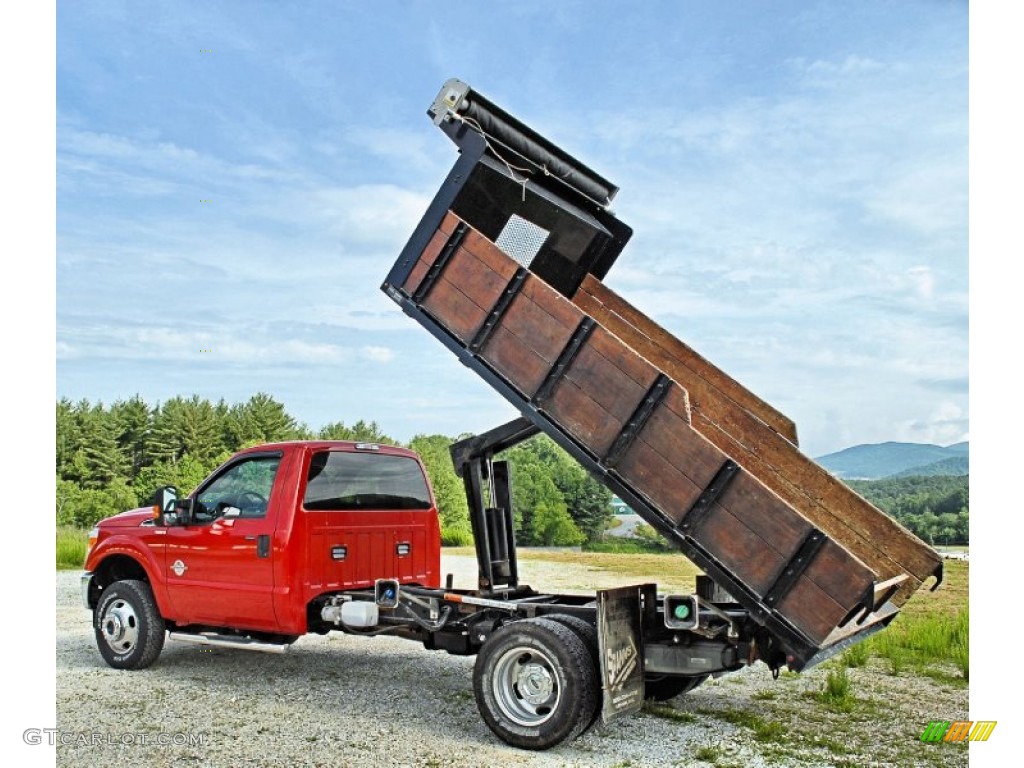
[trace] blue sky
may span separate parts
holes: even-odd
[[[481,431],[515,415],[510,407],[386,299],[378,287],[456,155],[424,112],[446,78],[461,78],[622,187],[613,209],[636,233],[605,282],[796,421],[804,451],[817,456],[855,443],[894,440],[951,443],[968,437],[968,23],[966,2],[889,3],[432,3],[65,3],[57,12],[56,395],[109,402],[138,393],[152,403],[179,394],[237,401],[268,391],[309,426],[373,419],[401,440],[418,433]]]

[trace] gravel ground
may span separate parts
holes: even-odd
[[[72,766],[144,765],[149,766],[627,766],[713,765],[757,768],[764,765],[847,766],[967,765],[967,745],[924,745],[917,738],[929,720],[967,718],[967,688],[924,678],[890,676],[875,663],[850,671],[858,706],[850,713],[834,713],[811,696],[822,687],[825,669],[773,680],[763,664],[713,681],[663,706],[595,728],[579,740],[542,753],[519,751],[497,741],[479,717],[472,693],[471,675],[474,659],[429,652],[413,642],[388,637],[306,636],[281,656],[168,642],[154,667],[133,673],[107,668],[96,650],[89,615],[80,605],[77,571],[57,573],[57,764]],[[581,567],[527,560],[519,562],[524,582],[555,591],[622,585],[622,577]],[[444,570],[455,574],[455,586],[469,587],[475,580],[475,563],[471,557],[445,555]]]

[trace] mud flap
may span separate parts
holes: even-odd
[[[655,599],[655,585],[641,585],[597,591],[598,611],[597,621],[602,692],[602,721],[607,723],[621,716],[638,711],[644,704],[644,658],[642,624],[643,603],[641,595],[650,594],[649,601]]]

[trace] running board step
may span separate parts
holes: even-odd
[[[176,632],[170,632],[168,636],[170,640],[188,643],[271,653],[285,653],[289,646],[285,644],[264,642],[241,637],[220,635],[211,633],[207,634],[196,634]]]

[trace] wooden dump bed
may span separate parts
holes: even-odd
[[[755,620],[769,627],[803,667],[819,652],[891,619],[898,607],[929,577],[941,575],[941,560],[933,550],[799,452],[794,424],[588,274],[567,298],[449,210],[413,264],[407,253],[402,283],[384,289],[545,432],[567,447],[653,526],[733,594]]]
[[[629,346],[678,382],[690,395],[691,425],[718,449],[732,457],[808,521],[862,560],[883,580],[907,576],[891,600],[899,606],[942,565],[940,558],[932,549],[795,448],[795,432],[748,391],[598,281],[588,276],[573,299],[574,303]]]

